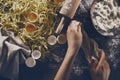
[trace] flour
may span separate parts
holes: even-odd
[[[114,33],[114,32],[113,28],[114,29],[120,28],[120,6],[118,6],[117,2],[114,0],[105,0],[103,1],[97,2],[94,6],[93,10],[92,15],[93,22],[97,29],[101,29],[102,31],[102,32],[100,32],[104,35],[112,35],[113,37]],[[104,32],[106,33],[102,33],[103,32]]]
[[[105,46],[110,50],[107,50],[106,54],[108,59],[109,62],[110,60],[110,65],[115,68],[117,68],[120,63],[120,58],[119,60],[120,54],[120,39],[112,39],[108,41],[107,44],[109,44]]]

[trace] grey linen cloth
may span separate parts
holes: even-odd
[[[0,28],[0,76],[13,80],[18,80],[19,68],[20,61],[21,62],[25,62],[23,61],[27,58],[26,57],[30,55],[31,51],[28,46],[24,45],[20,39],[18,38],[20,37],[15,37],[13,32],[9,32],[8,30],[8,32],[4,31]]]

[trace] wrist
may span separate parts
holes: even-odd
[[[67,52],[66,56],[69,57],[75,57],[77,54],[79,50],[79,48],[70,48],[70,46],[67,50]]]
[[[73,50],[71,51],[75,50],[76,51],[80,49],[81,45],[76,43],[77,44],[71,45],[68,44],[68,49]]]
[[[71,47],[72,46],[68,47],[67,51],[69,51],[75,53],[79,51],[80,47],[75,46]]]

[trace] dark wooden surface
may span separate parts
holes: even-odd
[[[79,8],[74,18],[74,19],[78,20],[82,22],[85,30],[90,38],[93,38],[98,43],[100,48],[104,50],[106,53],[106,58],[110,65],[111,71],[110,79],[108,80],[120,80],[120,75],[119,77],[120,71],[120,37],[115,37],[113,38],[100,35],[95,29],[92,23],[90,15],[90,7],[93,0],[82,0],[82,3],[84,7],[85,8],[81,7]],[[63,45],[59,45],[61,46],[56,50],[52,51],[50,56],[46,60],[41,62],[39,61],[37,61],[37,63],[36,67],[32,68],[28,68],[23,64],[20,65],[20,71],[19,80],[53,80],[54,77],[61,63],[64,58],[67,47],[67,44]],[[71,75],[70,80],[90,80],[89,67],[86,60],[85,59],[83,51],[80,49],[78,56],[77,56],[74,64],[73,67]],[[65,24],[64,32],[65,32],[67,27]],[[120,36],[120,35],[116,35],[119,36]]]

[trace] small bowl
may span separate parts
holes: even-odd
[[[26,66],[31,68],[35,66],[36,65],[36,61],[31,57],[30,57],[28,58],[27,58],[25,62]]]
[[[33,59],[39,59],[41,56],[41,52],[38,50],[34,50],[31,55]]]
[[[65,44],[67,41],[67,39],[65,35],[64,34],[60,34],[59,36],[58,34],[57,40],[59,44]]]
[[[57,43],[57,39],[55,35],[52,35],[48,37],[47,41],[49,45],[55,45]]]

